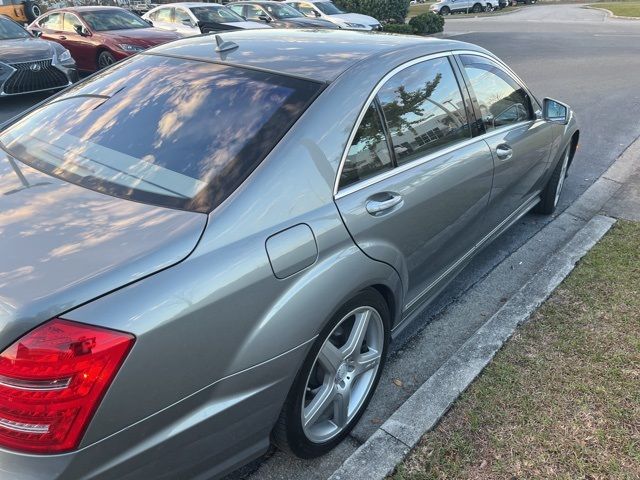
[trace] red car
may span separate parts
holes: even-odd
[[[180,34],[155,28],[148,22],[123,8],[87,6],[88,7],[71,7],[52,10],[39,17],[27,28],[37,35],[41,32],[42,38],[60,43],[69,50],[76,62],[78,70],[93,71],[104,68],[117,61],[154,46],[180,38]]]

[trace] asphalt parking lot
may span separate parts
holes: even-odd
[[[507,15],[469,19],[448,18],[445,35],[480,45],[494,52],[509,64],[541,98],[547,96],[569,103],[575,110],[582,129],[580,150],[571,169],[559,210],[563,210],[593,183],[632,141],[640,135],[640,92],[637,88],[637,80],[640,76],[640,22],[608,19],[603,12],[583,9],[575,5],[544,6],[535,5]],[[331,454],[314,461],[299,461],[274,452],[231,475],[232,479],[324,479],[371,434],[374,429],[439,366],[476,327],[480,319],[461,319],[457,325],[440,325],[432,330],[437,336],[438,349],[417,345],[411,337],[417,330],[427,328],[442,311],[454,303],[472,286],[494,269],[508,256],[522,245],[552,219],[535,215],[529,215],[476,259],[422,316],[394,347],[387,369],[395,380],[392,384],[386,375],[368,412],[350,437]],[[45,98],[45,96],[0,99],[0,123]],[[428,360],[421,363],[419,369],[411,360],[410,351]],[[505,274],[504,283],[515,281]]]

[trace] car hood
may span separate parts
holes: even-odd
[[[22,39],[0,40],[0,62],[7,63],[15,63],[32,61],[49,59],[53,57],[56,48],[52,42],[47,41],[35,38],[26,38]]]
[[[38,171],[1,152],[0,158],[0,350],[38,324],[98,297],[174,264],[186,258],[195,247],[206,225],[206,215],[157,207],[116,198],[77,186]]]
[[[342,14],[337,14],[329,16],[333,19],[337,19],[341,20],[345,22],[362,24],[367,26],[379,24],[379,21],[372,17],[366,15],[354,13],[346,13]]]
[[[271,28],[270,26],[258,22],[250,21],[241,21],[237,22],[226,22],[222,24],[241,29],[260,29]]]
[[[113,40],[118,43],[125,43],[147,48],[155,46],[163,43],[182,38],[184,37],[176,32],[153,28],[146,28],[119,30],[114,30],[106,32],[99,32],[100,34]]]

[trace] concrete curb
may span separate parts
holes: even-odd
[[[415,392],[349,457],[330,475],[329,480],[367,480],[382,479],[392,472],[426,432],[433,428],[457,398],[479,374],[520,324],[525,321],[540,306],[571,271],[577,262],[609,229],[616,220],[598,214],[622,187],[627,179],[640,169],[634,159],[640,158],[640,139],[636,139],[620,156],[602,176],[553,222],[542,230],[564,229],[574,221],[587,222],[563,248],[559,249],[527,283],[517,292]],[[529,241],[540,241],[542,231]]]
[[[549,296],[573,269],[575,265],[615,223],[615,219],[598,215],[591,219],[574,237],[567,245],[554,255],[538,273],[528,282],[499,310],[400,407],[390,418],[331,475],[330,480],[372,480],[385,478],[418,442],[424,433],[433,428],[458,397],[477,377],[519,325],[525,321]]]

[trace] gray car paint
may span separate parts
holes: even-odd
[[[362,288],[375,285],[388,300],[396,326],[402,319],[409,289],[400,263],[373,261],[352,241],[334,201],[334,186],[338,168],[350,134],[371,92],[386,73],[406,62],[430,54],[460,49],[485,52],[477,47],[457,42],[333,31],[299,32],[273,30],[263,32],[234,32],[220,35],[240,45],[235,51],[216,53],[213,37],[188,39],[153,49],[150,53],[184,55],[266,68],[331,82],[269,155],[236,192],[210,214],[202,236],[192,253],[181,261],[106,295],[107,289],[89,303],[81,294],[66,302],[67,308],[54,313],[69,319],[131,332],[138,340],[92,419],[78,451],[56,456],[23,455],[0,449],[0,466],[14,478],[45,479],[206,478],[223,473],[264,452],[271,429],[304,356],[320,330],[344,302]],[[275,278],[265,246],[268,237],[303,223],[313,231],[319,256],[313,265],[283,279]],[[554,141],[552,154],[567,145],[576,128],[573,117]],[[19,331],[15,316],[5,317],[5,328],[12,328],[13,337],[2,335],[2,343],[8,344]],[[301,50],[286,50],[290,41],[306,46]],[[471,211],[484,198],[466,200]],[[503,230],[497,228],[483,239],[487,242]],[[84,224],[84,234],[91,236],[94,225]],[[42,311],[39,322],[51,317],[50,311]],[[124,207],[130,202],[108,198]],[[25,216],[19,223],[27,225],[31,219]],[[558,160],[548,164],[546,176]],[[173,252],[173,245],[166,244],[166,252]],[[515,204],[512,219],[520,213]],[[122,282],[113,271],[114,283]],[[117,248],[117,241],[104,247]]]

